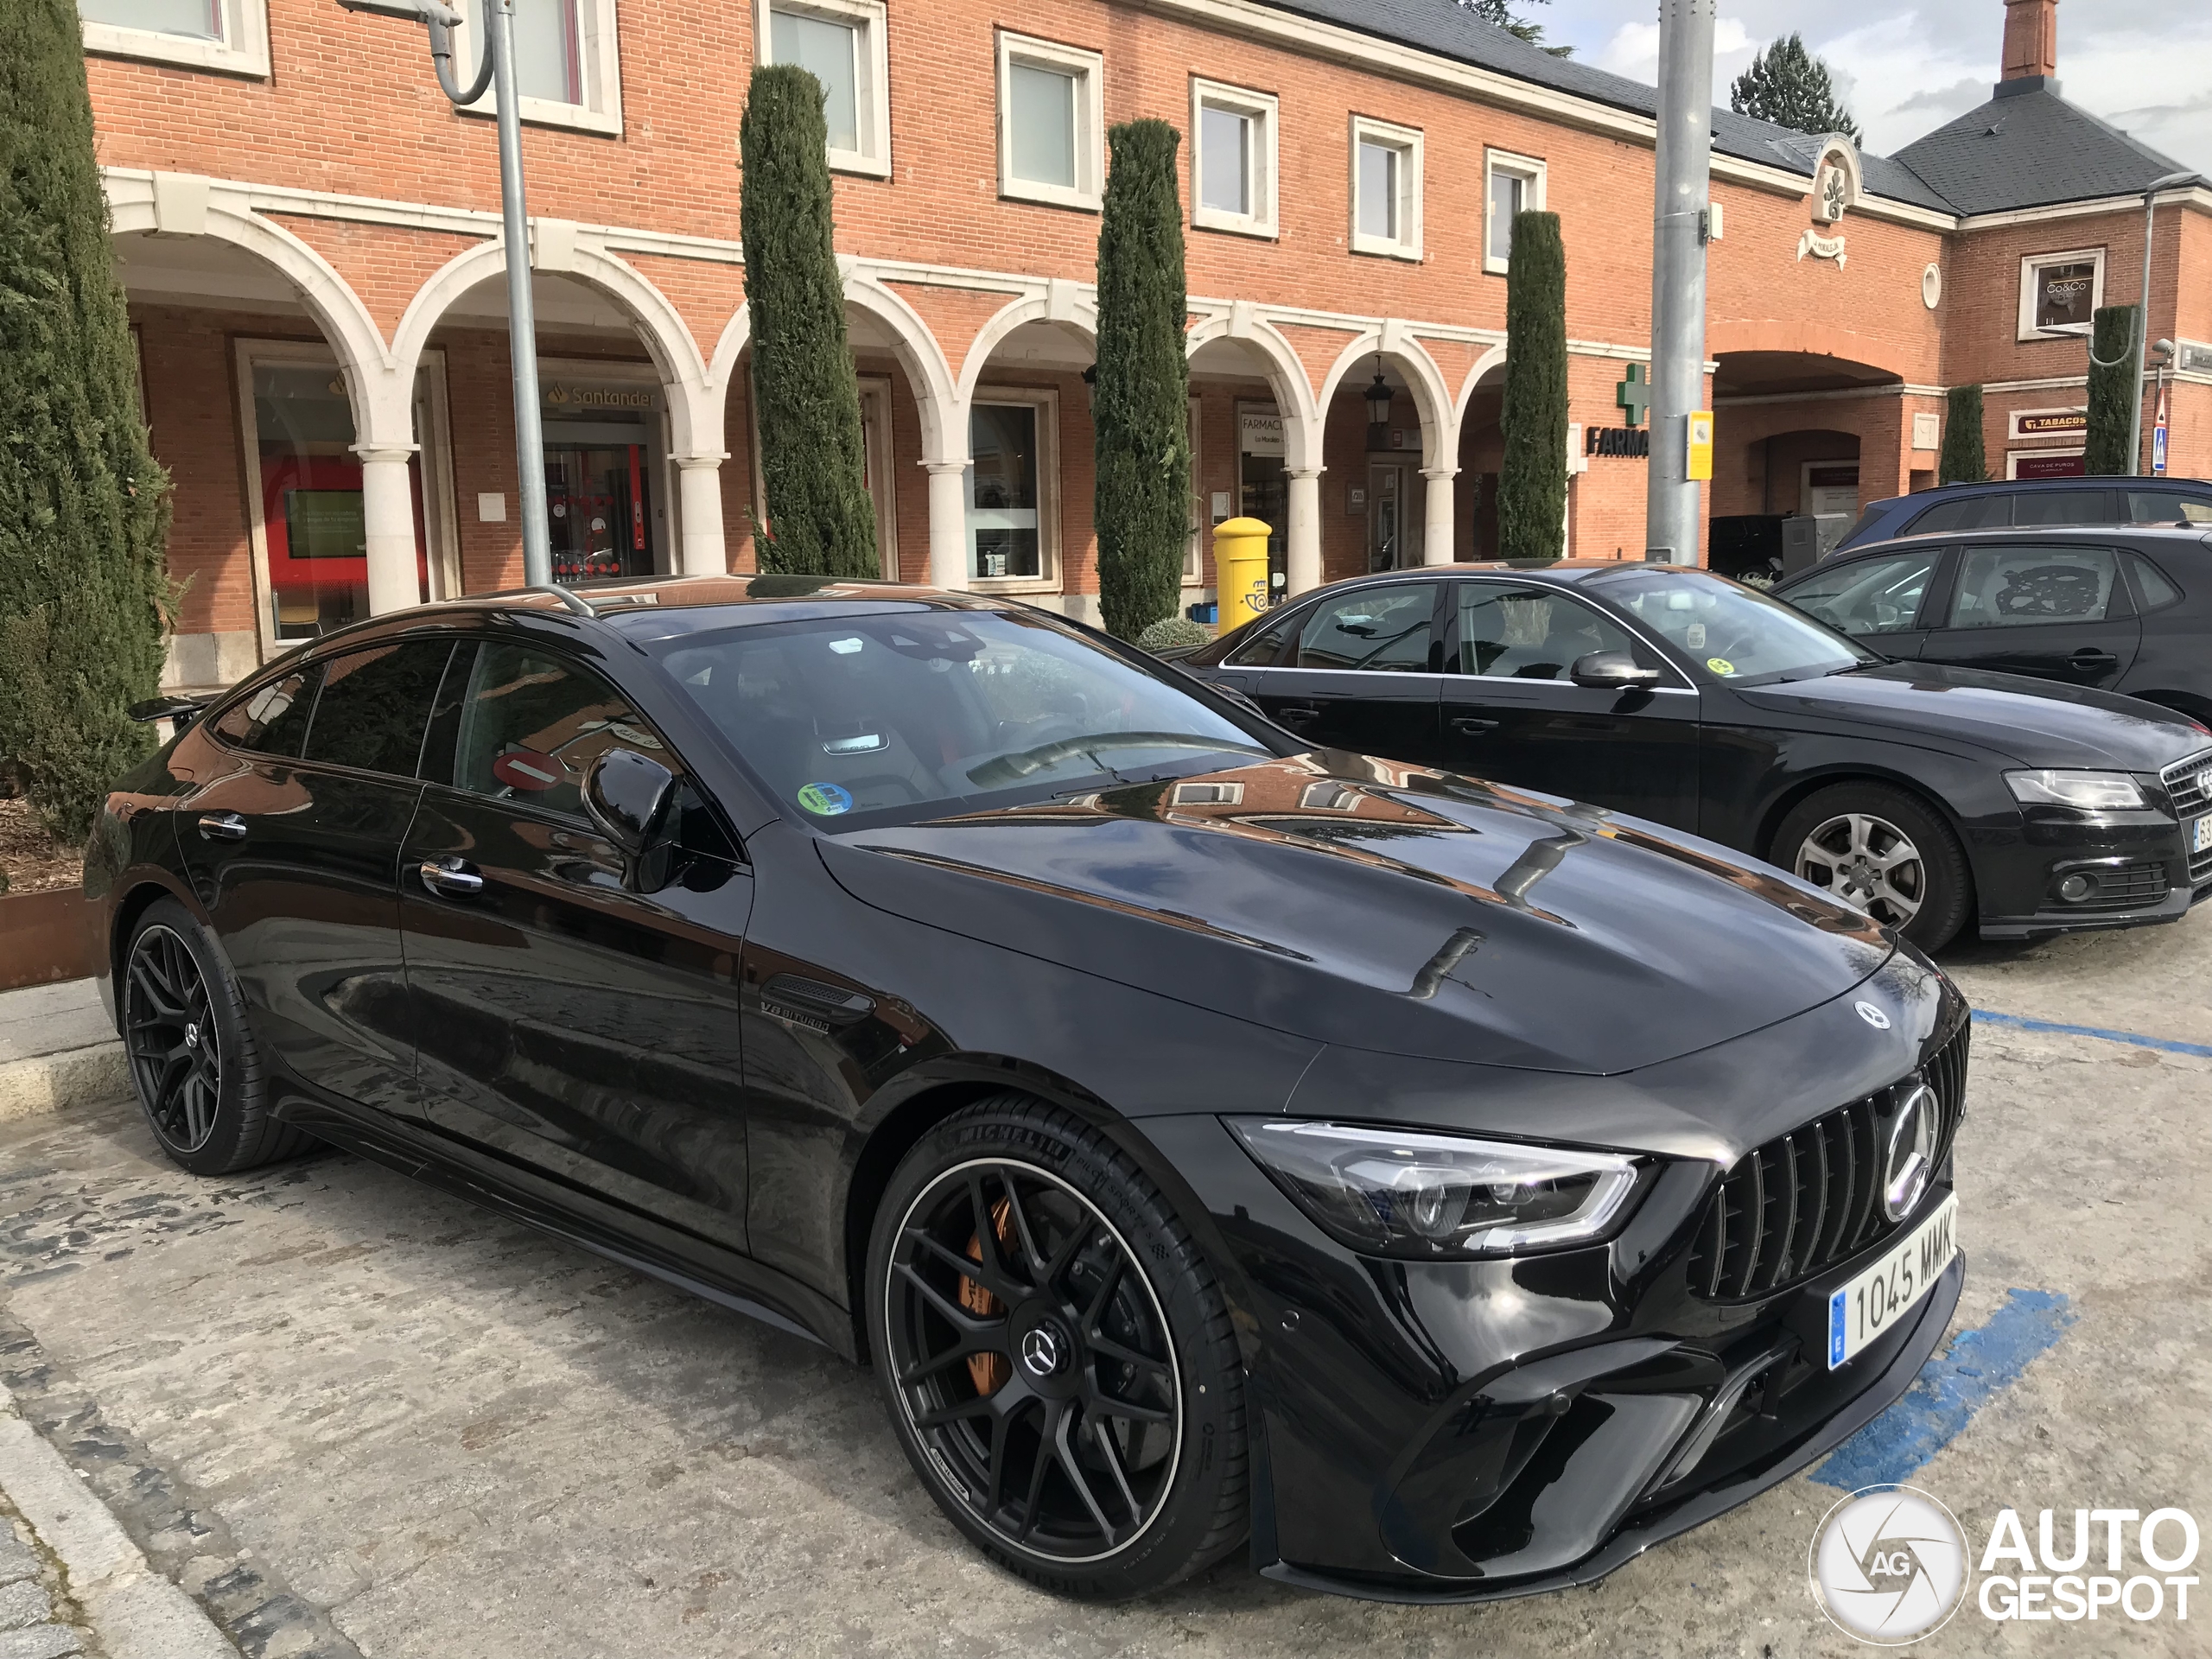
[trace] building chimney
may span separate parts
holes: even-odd
[[[2005,0],[2005,21],[2003,48],[2002,78],[2005,82],[2029,79],[2047,79],[2056,75],[2057,0]]]

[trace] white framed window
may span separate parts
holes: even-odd
[[[524,122],[615,135],[622,129],[615,0],[516,0],[514,19],[518,116]],[[485,0],[462,0],[463,22],[454,30],[455,75],[474,76],[484,37],[482,22]],[[484,97],[466,107],[467,113],[495,115],[494,95],[488,88]]]
[[[1421,257],[1421,198],[1422,136],[1420,131],[1354,114],[1351,123],[1351,245],[1353,251],[1416,260]]]
[[[1000,191],[1001,196],[1096,211],[1100,206],[1104,168],[1102,88],[1103,59],[1097,53],[1001,31],[996,37]]]
[[[266,0],[79,0],[85,50],[94,54],[140,59],[264,79],[270,72]]]
[[[2103,303],[2105,249],[2099,247],[2027,256],[2022,259],[2017,337],[2024,340],[2087,334],[2092,325],[2094,310]]]
[[[1273,95],[1192,78],[1191,144],[1192,223],[1195,227],[1268,238],[1277,235],[1276,200],[1278,99]]]
[[[1545,205],[1547,168],[1544,161],[1495,149],[1485,149],[1484,271],[1501,275],[1509,269],[1514,216],[1522,211],[1541,211]]]
[[[1058,587],[1058,475],[1057,446],[1057,395],[1049,389],[983,387],[976,393],[969,412],[970,463],[964,475],[963,495],[969,581],[980,591],[1056,591]]]
[[[887,22],[885,0],[754,0],[757,55],[760,63],[794,64],[814,73],[824,86],[829,163],[834,170],[888,178],[892,167],[887,64]]]

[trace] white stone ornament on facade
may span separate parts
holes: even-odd
[[[1940,264],[1931,261],[1924,268],[1921,279],[1921,296],[1924,307],[1930,311],[1936,310],[1941,303],[1942,289],[1942,276]]]
[[[1847,264],[1846,238],[1842,237],[1824,237],[1808,227],[1802,235],[1796,251],[1796,258],[1801,261],[1809,255],[1834,260],[1840,270]]]

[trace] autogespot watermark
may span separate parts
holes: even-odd
[[[1909,1646],[1939,1630],[1968,1599],[1991,1622],[2122,1618],[2137,1623],[2188,1620],[2201,1535],[2194,1516],[2181,1509],[2087,1508],[2034,1512],[2032,1546],[2028,1525],[2012,1508],[1998,1511],[1978,1560],[1965,1529],[1941,1500],[1917,1488],[1889,1484],[1861,1489],[1833,1505],[1815,1529],[1808,1565],[1814,1598],[1825,1617],[1861,1642],[1881,1646]],[[1968,1596],[1976,1569],[1981,1576],[1978,1591]]]

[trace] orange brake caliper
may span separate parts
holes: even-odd
[[[1009,1376],[1009,1366],[1006,1357],[996,1353],[971,1354],[965,1362],[977,1394],[986,1395],[995,1393]],[[990,1318],[1003,1311],[998,1299],[979,1283],[963,1275],[958,1282],[957,1297],[963,1307],[980,1318]],[[990,1210],[995,1236],[1002,1248],[1012,1245],[1012,1216],[1010,1200],[1002,1198]],[[966,1253],[971,1260],[982,1261],[980,1236],[971,1236]]]

